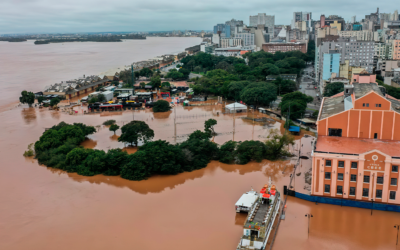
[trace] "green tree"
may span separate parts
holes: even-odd
[[[205,127],[205,131],[208,133],[210,133],[214,135],[216,134],[214,130],[214,127],[217,123],[218,122],[214,119],[210,119],[206,120],[204,125]]]
[[[170,105],[167,101],[163,100],[158,100],[158,101],[154,103],[153,110],[153,112],[165,112],[170,110],[171,109]]]
[[[19,98],[20,102],[24,104],[28,104],[30,108],[31,107],[32,107],[33,102],[34,104],[35,98],[35,94],[34,96],[33,92],[28,92],[24,90],[24,91],[21,92],[21,97]]]
[[[140,76],[151,77],[153,75],[153,71],[152,71],[148,68],[144,68],[140,70],[139,74]]]
[[[181,73],[176,69],[173,69],[169,70],[169,71],[166,76],[166,78],[173,78],[171,79],[176,80],[184,78],[184,75]]]
[[[194,68],[194,72],[198,73],[202,72],[202,70],[201,66],[197,66],[195,67]]]
[[[97,96],[98,102],[105,102],[106,100],[105,96],[102,94],[98,94]]]
[[[172,85],[168,82],[162,82],[161,87],[166,88],[166,87],[170,87]]]
[[[122,131],[121,135],[118,139],[118,141],[124,142],[136,145],[137,146],[139,141],[141,141],[145,143],[150,140],[154,137],[154,132],[145,122],[141,121],[130,121],[132,122],[128,123],[121,127],[121,131]]]
[[[235,82],[231,82],[228,86],[228,98],[235,101],[240,100],[240,95],[243,90],[250,82],[246,81],[233,81]]]
[[[43,102],[44,98],[43,96],[39,96],[37,99],[39,104],[41,104]]]
[[[109,130],[114,132],[114,136],[115,134],[115,133],[120,127],[116,124],[112,124],[109,128]]]
[[[282,135],[280,133],[277,129],[272,129],[271,131],[270,129],[270,134],[268,135],[268,139],[265,143],[266,153],[265,158],[269,160],[275,160],[282,156],[290,156],[290,154],[288,151],[284,150],[285,147],[289,145],[294,145],[294,139],[291,135],[286,133]]]
[[[211,134],[207,132],[203,132],[199,130],[197,130],[195,131],[189,135],[188,140],[192,140],[196,139],[201,140],[207,140],[211,138]]]
[[[147,159],[146,155],[146,151],[139,151],[134,154],[129,155],[126,164],[122,166],[121,173],[121,177],[126,179],[139,181],[142,180],[148,179],[151,175],[147,168],[146,159]]]
[[[92,104],[98,102],[98,101],[97,97],[91,97],[88,102],[90,104]]]
[[[264,157],[266,151],[265,144],[259,141],[255,141],[251,140],[252,141],[245,141],[240,143],[237,147],[236,153],[237,153],[239,164],[247,164],[249,161],[254,160],[258,162],[261,162]]]
[[[296,91],[296,84],[294,81],[288,80],[284,80],[280,77],[276,77],[278,78],[274,81],[272,82],[278,87],[278,91],[281,95],[282,94],[290,93]]]
[[[323,95],[326,97],[330,97],[344,91],[344,84],[341,82],[332,82],[334,83],[330,83],[326,84]]]
[[[239,143],[231,140],[226,142],[220,147],[219,154],[219,161],[223,163],[228,163],[226,164],[234,163],[236,158],[236,148],[238,144]]]
[[[150,85],[154,88],[160,88],[161,86],[161,80],[159,76],[156,76],[152,77],[150,82],[149,85]]]
[[[106,120],[104,123],[103,121],[103,125],[108,126],[112,125],[116,123],[116,120],[111,119],[110,120]]]
[[[118,149],[110,149],[106,154],[104,159],[106,168],[104,172],[104,175],[114,176],[116,175],[120,175],[121,170],[123,165],[124,166],[127,162],[128,158],[128,156],[127,152],[120,150],[122,149],[116,148]]]
[[[262,86],[258,87],[248,88],[244,89],[241,95],[241,100],[250,105],[258,105],[269,106],[271,102],[277,99],[277,89],[275,85],[270,83],[267,83]]]
[[[280,104],[281,110],[282,115],[286,116],[289,111],[289,106],[290,108],[290,119],[297,119],[301,118],[304,114],[308,105],[306,104],[312,102],[314,98],[310,96],[304,94],[299,91],[294,91],[296,92],[289,93],[284,95]]]
[[[142,88],[145,88],[146,83],[145,82],[141,82],[140,85]]]
[[[52,100],[51,98],[50,105],[51,106],[56,106],[60,101],[60,99],[58,98],[53,98]]]

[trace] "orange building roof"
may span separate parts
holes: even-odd
[[[393,157],[400,157],[400,141],[384,140],[373,139],[351,138],[344,137],[322,136],[318,136],[316,151],[322,152],[350,154],[361,154],[375,149]]]

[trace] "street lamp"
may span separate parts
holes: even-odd
[[[373,209],[373,203],[374,201],[375,200],[371,199],[372,204],[371,209],[371,215],[372,217]]]
[[[398,229],[397,230],[397,233],[396,246],[398,245],[398,238],[400,225],[396,224],[395,223],[394,228]]]
[[[306,214],[305,217],[308,217],[308,238],[309,236],[309,232],[310,222],[310,218],[314,217],[313,216],[312,214]]]

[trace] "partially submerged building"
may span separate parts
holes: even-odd
[[[108,85],[112,81],[105,76],[103,79],[98,76],[87,76],[83,75],[83,77],[59,83],[54,84],[49,86],[46,86],[43,95],[56,95],[66,99],[69,99],[83,95],[95,90],[97,87],[102,86]]]
[[[400,204],[400,194],[397,195],[399,185],[400,147],[400,101],[386,94],[386,89],[376,83],[376,76],[364,71],[358,74],[353,74],[350,84],[344,84],[344,92],[331,97],[323,98],[317,122],[318,128],[318,135],[312,155],[312,181],[311,194],[317,196],[330,197],[362,201],[378,202],[388,204]]]

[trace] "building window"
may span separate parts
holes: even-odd
[[[376,107],[381,107],[381,104],[376,104]]]
[[[350,196],[355,196],[356,187],[355,189],[355,187],[350,187]]]
[[[331,160],[326,160],[326,166],[329,167],[331,166]]]
[[[363,103],[363,107],[365,107],[365,103]]]
[[[357,162],[352,162],[351,165],[352,170],[353,169],[357,169]]]
[[[377,189],[376,192],[376,198],[380,198],[381,200],[382,196],[382,190]]]
[[[344,168],[344,161],[339,161],[338,164],[339,169],[340,168]]]
[[[357,175],[352,174],[351,176],[351,180],[352,182],[356,182],[357,176]]]
[[[377,179],[377,184],[383,184],[383,176],[378,176]]]
[[[337,194],[338,194],[342,195],[343,193],[343,187],[341,186],[337,186]]]
[[[396,165],[392,165],[392,172],[398,172],[398,166]]]
[[[369,103],[366,103],[366,107],[369,107]]]
[[[343,179],[343,173],[338,173],[338,180],[342,181]]]
[[[397,178],[391,178],[391,182],[390,185],[396,186],[397,184]]]
[[[362,196],[364,197],[368,197],[369,193],[369,189],[367,188],[363,188],[363,191]]]
[[[396,196],[396,191],[390,191],[390,194],[389,199],[391,200],[395,200]]]
[[[363,182],[365,183],[369,183],[370,181],[370,176],[368,175],[364,175],[364,179]]]
[[[336,136],[341,137],[342,135],[342,129],[333,129],[329,128],[329,136]]]
[[[331,173],[329,172],[325,172],[325,179],[331,179]]]
[[[325,188],[324,192],[326,193],[330,193],[330,185],[329,184],[325,184]]]
[[[378,133],[374,133],[374,139],[378,139]]]

